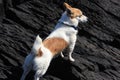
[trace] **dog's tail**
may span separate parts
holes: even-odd
[[[38,34],[36,38],[36,39],[33,45],[31,52],[33,54],[37,54],[38,50],[39,50],[42,44],[42,40],[39,36]]]

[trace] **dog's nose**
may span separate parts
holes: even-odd
[[[88,18],[84,15],[77,17],[77,20],[80,22],[87,22]]]
[[[88,19],[87,16],[83,15],[80,17],[80,21],[83,22],[87,22]]]

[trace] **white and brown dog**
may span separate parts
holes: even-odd
[[[61,53],[61,56],[64,57],[63,53],[61,52],[66,48],[70,49],[69,50],[68,52],[69,56],[69,60],[71,61],[75,61],[72,57],[72,53],[76,42],[77,36],[76,36],[78,31],[77,28],[79,22],[82,21],[80,22],[85,22],[87,21],[87,17],[83,15],[82,11],[80,9],[74,8],[69,5],[66,3],[64,3],[65,8],[66,6],[66,10],[62,15],[62,16],[59,20],[57,25],[56,25],[54,30],[46,39],[42,41],[42,39],[38,36],[37,36],[32,49],[30,54],[26,57],[23,67],[24,71],[22,76],[21,79],[21,80],[25,80],[26,75],[28,74],[31,69],[34,69],[36,71],[35,76],[35,80],[39,80],[41,76],[42,77],[45,74],[49,66],[52,59],[56,54]]]

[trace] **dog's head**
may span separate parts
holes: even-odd
[[[72,21],[76,21],[76,20],[80,22],[86,22],[87,21],[87,17],[84,15],[83,14],[81,10],[80,9],[71,7],[69,4],[65,3],[64,4],[64,5],[66,9],[66,16],[67,14],[68,18],[69,16]]]

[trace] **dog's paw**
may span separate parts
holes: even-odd
[[[64,56],[62,52],[60,53],[62,54],[60,54],[63,59],[64,57]]]
[[[75,60],[75,59],[71,57],[71,58],[68,59],[72,62],[76,61]]]

